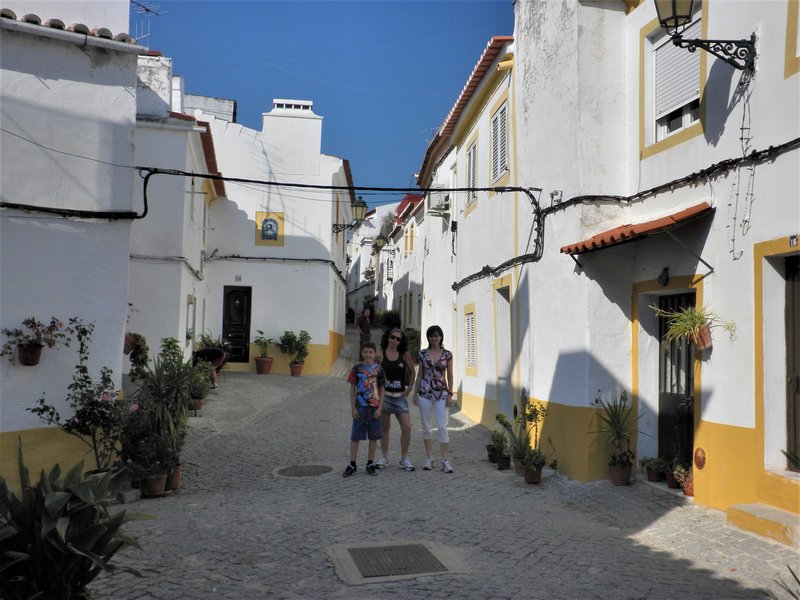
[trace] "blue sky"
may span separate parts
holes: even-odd
[[[270,110],[273,98],[313,100],[315,113],[324,117],[322,152],[350,160],[355,185],[389,187],[416,186],[414,174],[419,170],[428,143],[449,111],[492,35],[513,35],[513,5],[511,0],[432,0],[224,1],[165,0],[145,3],[161,14],[148,18],[131,11],[131,34],[149,30],[150,38],[141,42],[173,59],[173,73],[184,77],[187,93],[238,100],[238,122],[260,131],[262,113]],[[370,205],[398,200],[403,194],[363,194]]]

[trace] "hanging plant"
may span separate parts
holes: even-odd
[[[663,341],[668,344],[685,337],[694,344],[699,351],[710,348],[712,344],[710,330],[716,327],[721,327],[728,333],[732,340],[735,335],[736,327],[734,322],[723,319],[706,307],[686,307],[676,311],[664,310],[654,305],[650,305],[656,315],[667,319],[667,329]]]

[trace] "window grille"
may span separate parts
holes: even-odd
[[[477,367],[476,333],[475,330],[475,315],[473,311],[465,314],[466,366],[473,368]]]

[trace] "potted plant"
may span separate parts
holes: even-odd
[[[497,464],[499,455],[506,449],[506,436],[504,432],[499,430],[494,430],[491,434],[491,443],[486,446],[488,454],[489,463]]]
[[[2,332],[7,339],[0,352],[0,356],[7,356],[10,362],[14,365],[17,356],[21,365],[26,366],[36,366],[40,359],[43,347],[53,348],[60,344],[68,347],[73,330],[69,327],[65,327],[62,321],[52,316],[48,325],[32,317],[24,319],[22,323],[25,329],[16,328],[12,329],[3,328]]]
[[[525,470],[524,474],[526,483],[536,484],[540,483],[542,469],[547,461],[546,455],[538,449],[530,447],[526,451],[523,460]]]
[[[118,398],[118,393],[114,383],[112,370],[101,366],[99,382],[94,380],[88,367],[91,339],[94,329],[94,322],[85,323],[78,317],[72,317],[70,321],[70,329],[75,333],[78,343],[78,362],[66,395],[66,403],[72,416],[64,419],[56,407],[47,402],[44,396],[38,399],[36,406],[27,410],[38,416],[47,424],[55,425],[63,431],[78,438],[91,449],[98,471],[111,471],[114,466],[117,447],[126,415],[123,407]]]
[[[511,463],[511,455],[508,449],[503,449],[501,453],[498,456],[498,470],[506,470],[510,469]]]
[[[600,429],[589,433],[599,434],[609,451],[608,465],[613,485],[628,485],[630,481],[631,471],[635,454],[631,449],[632,431],[633,425],[632,408],[628,406],[627,392],[623,391],[618,399],[608,402],[599,397],[595,400],[602,406],[598,416],[600,423]]]
[[[674,467],[673,472],[675,479],[683,489],[684,495],[693,496],[693,470],[691,464],[687,465],[680,464]]]
[[[298,335],[291,331],[287,330],[282,335],[279,340],[277,345],[281,352],[289,356],[291,375],[297,377],[301,375],[302,370],[305,359],[308,355],[308,345],[311,340],[311,335],[305,330],[301,330]]]
[[[256,330],[257,335],[254,339],[254,343],[259,347],[260,356],[255,358],[256,368],[258,374],[269,374],[270,372],[273,360],[268,354],[269,345],[274,342],[274,340],[266,337],[263,330]]]
[[[684,337],[688,338],[697,350],[701,351],[712,347],[711,329],[720,326],[733,338],[736,330],[735,323],[721,318],[705,306],[701,307],[686,307],[676,311],[664,310],[652,305],[651,307],[657,316],[667,319],[667,328],[664,339],[666,344]]]
[[[641,467],[646,470],[648,481],[655,482],[660,482],[664,477],[669,467],[668,463],[664,459],[656,457],[642,457],[639,462]]]
[[[87,598],[92,595],[85,589],[103,570],[108,575],[124,571],[141,578],[140,573],[128,567],[113,565],[112,561],[126,553],[117,553],[129,546],[139,548],[137,538],[123,531],[124,524],[132,520],[149,518],[145,515],[127,514],[123,511],[113,515],[108,512],[106,496],[111,473],[82,476],[83,462],[75,465],[63,478],[58,464],[47,472],[42,470],[37,482],[32,483],[24,462],[21,441],[18,451],[19,476],[21,493],[18,497],[0,475],[0,513],[3,517],[3,565],[0,580],[4,598]]]
[[[129,373],[129,377],[132,382],[142,378],[146,375],[149,357],[149,348],[146,339],[143,335],[136,333],[126,334],[126,341],[130,335],[131,345],[129,355],[131,366]]]

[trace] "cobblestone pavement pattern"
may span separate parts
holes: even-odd
[[[227,373],[209,398],[201,416],[192,419],[183,455],[183,490],[168,497],[138,501],[123,508],[156,516],[157,520],[130,523],[127,530],[139,537],[143,551],[130,549],[116,559],[145,573],[142,579],[124,573],[101,576],[90,586],[97,599],[135,599],[478,598],[550,599],[763,598],[768,589],[779,592],[773,578],[789,575],[785,565],[798,565],[798,551],[727,526],[724,513],[697,506],[685,498],[641,481],[627,487],[615,487],[605,480],[582,485],[547,469],[541,485],[529,485],[511,471],[498,471],[486,458],[487,429],[451,419],[451,453],[455,474],[421,470],[424,454],[418,415],[412,407],[412,458],[418,470],[408,473],[398,468],[399,428],[392,429],[390,465],[375,478],[365,475],[366,443],[359,449],[359,472],[345,480],[340,475],[348,460],[350,416],[345,372],[354,359],[357,332],[348,330],[346,355],[337,361],[332,377]],[[380,584],[348,585],[339,579],[327,551],[332,544],[431,542],[447,546],[465,570]],[[291,479],[275,475],[280,468],[303,464],[330,465],[335,469],[326,475]]]

